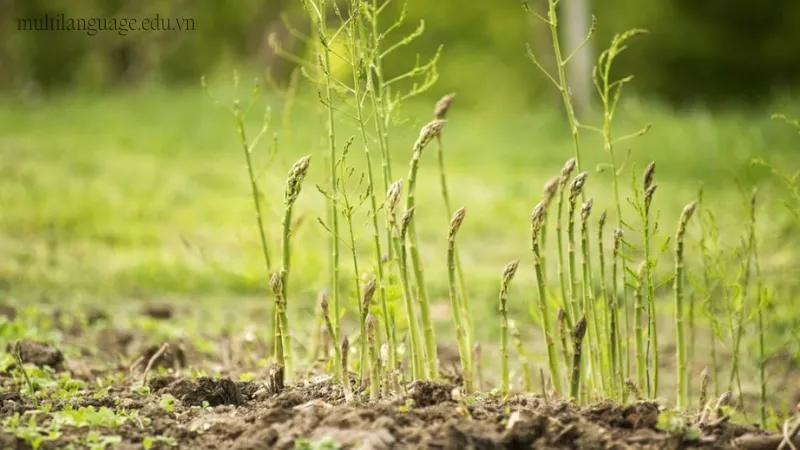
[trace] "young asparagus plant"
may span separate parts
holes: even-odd
[[[550,208],[559,190],[560,176],[553,176],[544,184],[543,189],[544,214],[545,218],[542,223],[541,230],[541,239],[540,237],[541,248],[543,249],[541,261],[543,273],[547,274],[546,256],[547,242],[547,219]]]
[[[573,353],[572,370],[570,386],[570,395],[572,399],[576,400],[579,398],[580,388],[582,351],[583,340],[586,332],[587,321],[585,317],[581,317],[576,324],[573,331]]]
[[[455,324],[456,339],[457,339],[463,373],[464,387],[466,393],[471,393],[473,389],[472,376],[473,374],[471,360],[472,360],[471,349],[469,345],[467,336],[464,329],[463,314],[458,301],[458,295],[455,264],[455,238],[460,228],[465,217],[466,209],[462,207],[454,213],[450,223],[448,238],[447,261],[448,271],[449,291],[452,313]]]
[[[422,319],[428,369],[428,375],[433,378],[438,378],[438,359],[435,335],[430,312],[430,307],[421,259],[418,246],[415,226],[413,220],[408,226],[408,247],[414,272]],[[424,149],[443,129],[445,121],[441,120],[434,120],[421,129],[419,136],[414,145],[412,158],[410,164],[408,179],[408,188],[405,208],[407,212],[415,206],[415,191],[420,159]]]
[[[341,348],[340,352],[341,356],[341,377],[344,395],[346,403],[352,403],[354,400],[354,396],[352,390],[348,368],[349,341],[346,335],[343,335],[341,342]]]
[[[562,222],[564,198],[572,172],[575,170],[576,160],[572,158],[567,161],[562,169],[558,187],[558,198],[556,222],[558,269],[558,276],[561,295],[561,299],[565,307],[566,320],[567,326],[572,327],[571,319],[576,312],[573,308],[574,305],[568,302],[565,274],[565,266],[564,262]]]
[[[475,375],[475,382],[477,386],[477,390],[480,391],[484,384],[483,372],[482,367],[482,358],[481,347],[480,342],[475,342],[472,348],[472,359],[471,361],[474,367]]]
[[[330,339],[334,344],[333,346],[334,350],[334,356],[338,362],[342,361],[341,347],[335,344],[335,334],[333,323],[330,316],[329,304],[326,296],[322,296],[320,303],[322,314],[324,318],[326,328]],[[340,380],[343,384],[346,380],[345,378],[341,378],[342,373],[335,373],[334,378]],[[334,364],[335,368],[339,364]]]
[[[361,302],[361,335],[363,342],[367,345],[362,345],[361,349],[367,353],[362,355],[361,362],[366,361],[368,365],[372,349],[369,348],[369,332],[367,324],[367,319],[370,314],[370,309],[372,305],[372,301],[376,292],[377,286],[377,282],[375,278],[372,278],[364,287]],[[361,370],[362,374],[366,368],[362,368]]]
[[[376,402],[380,396],[380,364],[378,348],[376,337],[378,322],[373,314],[368,313],[365,321],[366,325],[367,338],[369,351],[369,368],[370,390],[370,401]]]
[[[471,346],[474,342],[474,332],[472,322],[471,308],[467,297],[466,284],[464,278],[462,266],[458,248],[456,245],[455,252],[455,256],[456,272],[459,290],[459,301],[461,309],[465,312],[464,322],[467,339],[467,343]],[[440,184],[446,212],[448,218],[451,217],[452,211],[447,184],[444,157],[444,150],[441,132],[436,137],[438,148],[437,152],[440,176]],[[447,114],[455,98],[455,93],[444,95],[436,104],[434,110],[434,118],[437,120],[445,120]]]
[[[767,306],[767,295],[763,283],[761,268],[758,251],[758,245],[755,237],[756,233],[756,197],[757,191],[754,189],[752,193],[751,202],[751,233],[753,237],[751,244],[752,257],[754,265],[756,277],[757,292],[756,296],[757,302],[756,308],[759,356],[759,382],[760,405],[759,409],[760,423],[762,428],[766,428],[767,421],[766,372],[766,365],[767,361],[765,347],[764,310]]]
[[[734,390],[734,381],[738,381],[738,385],[740,400],[740,405],[744,403],[739,367],[740,363],[740,354],[741,342],[744,332],[744,327],[745,313],[750,290],[749,285],[753,254],[752,250],[755,238],[755,229],[754,224],[755,220],[756,198],[757,189],[752,190],[748,204],[749,208],[748,213],[749,220],[746,229],[746,236],[742,245],[742,250],[745,254],[743,266],[742,280],[740,286],[738,311],[733,340],[733,358],[728,388],[730,390]],[[691,321],[690,323],[690,346],[691,344]]]
[[[648,364],[648,368],[652,367],[652,384],[648,383],[648,389],[650,396],[654,398],[658,396],[659,374],[659,361],[657,325],[655,311],[655,289],[653,279],[653,273],[655,269],[655,261],[651,252],[651,243],[652,233],[650,219],[650,208],[657,185],[653,184],[655,171],[655,162],[651,162],[645,170],[643,178],[644,206],[642,212],[643,225],[642,230],[642,244],[644,248],[645,268],[645,279],[647,294],[648,340],[651,344],[647,350],[647,354],[652,354],[652,364]]]
[[[604,229],[607,217],[607,211],[603,209],[598,220],[598,242],[600,281],[600,295],[603,312],[602,342],[608,343],[608,372],[610,384],[609,386],[611,396],[616,396],[619,389],[615,366],[616,362],[616,335],[613,329],[616,323],[612,320],[611,313],[611,300],[608,293],[606,279],[606,270],[604,240]]]
[[[619,298],[620,300],[618,273],[618,264],[621,259],[620,252],[623,234],[623,229],[615,228],[613,232],[613,256],[611,280],[612,280],[612,292],[609,300],[611,341],[612,347],[612,372],[615,379],[620,381],[619,392],[621,400],[624,387],[622,381],[628,374],[622,367],[628,367],[629,353],[629,344],[627,331],[629,326],[628,319],[629,316],[627,303],[624,306],[623,312],[625,319],[625,326],[626,334],[624,347],[622,337],[620,331],[619,308]],[[623,353],[625,356],[623,364]]]
[[[704,409],[707,402],[708,397],[709,375],[708,369],[706,366],[701,373],[701,386],[698,406],[700,411]]]
[[[566,315],[565,310],[560,306],[557,311],[557,320],[559,328],[560,338],[564,364],[569,368],[569,364],[570,360],[569,355],[568,337],[569,333],[571,333],[566,322]]]
[[[369,199],[370,211],[369,215],[372,228],[373,242],[379,299],[384,320],[386,340],[390,347],[390,358],[393,367],[396,353],[396,346],[395,335],[392,318],[389,313],[384,276],[383,255],[381,247],[380,230],[378,219],[378,205],[376,193],[376,184],[374,180],[369,138],[367,134],[367,120],[363,105],[365,87],[361,82],[369,80],[365,70],[368,66],[362,61],[365,56],[361,45],[365,40],[363,26],[363,5],[361,0],[353,0],[350,5],[350,17],[346,20],[342,18],[346,33],[349,38],[348,42],[349,58],[353,78],[352,93],[355,98],[355,116],[361,136],[366,165],[367,190],[366,195]],[[337,9],[336,2],[333,9]]]
[[[608,379],[599,335],[602,328],[598,315],[594,298],[594,287],[592,278],[591,255],[588,224],[593,205],[593,199],[589,198],[583,203],[580,210],[581,224],[581,252],[583,312],[588,315],[592,325],[588,328],[589,346],[587,356],[591,362],[592,373],[595,377],[596,386],[601,387],[604,393],[608,391]]]
[[[290,242],[293,207],[301,191],[302,183],[307,174],[310,162],[310,156],[306,156],[297,161],[292,167],[287,178],[284,198],[285,208],[283,220],[282,247],[282,263],[280,271],[280,299],[276,296],[279,320],[279,326],[282,330],[281,340],[283,347],[283,362],[285,369],[285,379],[289,382],[293,381],[294,374],[293,359],[291,345],[291,333],[288,325],[287,308],[287,292],[290,270],[291,253]]]
[[[285,316],[286,302],[283,293],[283,288],[280,273],[275,271],[270,280],[270,284],[275,300],[275,317],[277,318],[274,333],[274,339],[275,345],[274,349],[276,361],[285,368],[286,364],[286,359],[284,351],[284,347],[286,343],[284,336],[285,327],[281,324],[281,315],[283,310]]]
[[[687,404],[687,396],[686,349],[684,327],[683,294],[684,276],[684,238],[687,225],[695,210],[698,202],[694,201],[686,206],[683,211],[679,220],[678,229],[676,237],[675,260],[675,276],[674,280],[675,302],[675,312],[677,348],[677,408],[684,408]]]
[[[331,59],[332,49],[327,45],[329,41],[327,21],[327,10],[323,0],[318,3],[313,1],[303,3],[316,32],[319,45],[316,44],[319,75],[324,81],[320,91],[320,98],[326,109],[326,119],[329,171],[329,216],[331,224],[330,243],[331,247],[330,274],[332,286],[331,292],[333,312],[331,319],[334,333],[333,340],[335,347],[338,340],[339,328],[340,253],[339,214],[337,202],[338,196],[337,158],[336,151],[336,129],[335,112],[337,108],[334,102],[335,81],[331,71]],[[339,361],[334,365],[338,366]]]
[[[525,392],[532,392],[532,383],[530,371],[530,363],[528,354],[523,345],[520,331],[516,326],[514,322],[510,320],[509,326],[513,343],[519,357],[522,374],[523,383],[522,384]]]
[[[508,316],[506,303],[509,286],[514,277],[518,267],[519,260],[515,260],[510,262],[504,267],[501,284],[499,298],[499,310],[501,317],[501,336],[500,340],[501,350],[501,395],[505,396],[509,393],[510,387],[510,379],[508,361]]]
[[[405,242],[408,229],[413,219],[415,209],[411,208],[404,213],[402,220],[401,227],[395,239],[395,246],[398,259],[401,285],[405,304],[410,337],[410,360],[412,364],[412,379],[419,380],[427,377],[428,373],[425,354],[425,349],[422,344],[417,320],[416,309],[414,306],[410,286],[406,247],[400,243]]]
[[[643,297],[644,275],[646,262],[642,262],[638,270],[635,278],[634,301],[634,325],[636,364],[636,384],[640,388],[647,385],[646,370],[646,351],[645,347],[643,322],[645,319],[645,309]]]
[[[386,208],[394,257],[396,258],[402,292],[407,316],[410,338],[409,360],[411,364],[413,380],[422,379],[424,372],[424,368],[416,313],[413,304],[410,287],[407,264],[407,257],[405,248],[402,244],[405,240],[405,233],[413,215],[413,209],[404,214],[402,221],[403,225],[402,230],[397,223],[396,211],[402,192],[402,180],[392,183],[387,191]]]
[[[542,325],[546,346],[550,375],[555,391],[561,394],[561,379],[554,342],[554,338],[551,332],[550,323],[550,316],[547,305],[548,301],[546,294],[546,280],[542,268],[541,261],[540,238],[541,227],[545,218],[545,206],[543,200],[535,206],[531,216],[531,237],[532,251],[534,259],[534,266],[538,291],[540,318]]]
[[[575,236],[575,213],[577,206],[577,197],[581,194],[588,172],[582,172],[577,175],[570,186],[569,201],[568,224],[567,228],[568,240],[568,251],[570,290],[570,301],[574,318],[584,314],[578,303],[578,298],[579,282],[577,274],[575,256],[576,249]]]

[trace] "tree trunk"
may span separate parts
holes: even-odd
[[[593,88],[592,83],[593,53],[590,41],[581,50],[577,52],[566,67],[568,83],[576,114],[579,120],[585,120],[590,108]],[[589,0],[561,0],[562,9],[559,22],[564,43],[562,50],[565,57],[573,52],[585,40],[590,28],[591,14]]]

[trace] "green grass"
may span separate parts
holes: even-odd
[[[130,308],[129,300],[164,298],[198,306],[194,317],[214,317],[219,310],[238,317],[239,323],[266,328],[272,323],[266,312],[271,303],[245,163],[229,111],[214,105],[197,85],[179,89],[145,88],[140,91],[100,95],[64,95],[39,103],[18,103],[10,97],[0,101],[0,297],[19,304],[102,304]],[[789,341],[788,351],[799,354],[797,338],[792,336],[798,314],[789,306],[798,292],[795,254],[797,236],[779,202],[781,194],[765,168],[750,168],[750,158],[761,157],[780,168],[800,166],[800,139],[789,126],[769,119],[771,111],[796,112],[795,102],[753,111],[671,111],[635,100],[619,105],[615,134],[621,136],[652,123],[649,134],[616,147],[619,154],[632,151],[628,167],[635,163],[638,174],[650,160],[657,160],[659,190],[652,208],[663,226],[654,243],[670,235],[683,206],[704,186],[704,203],[715,213],[722,239],[737,240],[745,228],[746,205],[733,181],[736,176],[746,184],[761,182],[765,206],[760,211],[758,235],[764,281],[789,297],[776,299],[775,325],[767,327],[772,348]],[[521,329],[527,347],[542,355],[541,332],[529,325],[528,304],[535,299],[534,275],[529,256],[530,209],[540,200],[542,186],[572,154],[572,143],[556,104],[515,111],[460,109],[456,98],[445,129],[450,199],[453,205],[467,205],[471,215],[459,233],[459,249],[474,317],[496,317],[497,274],[508,261],[519,258],[522,262],[509,298],[509,316]],[[271,129],[254,154],[254,164],[266,201],[264,213],[271,254],[276,261],[280,246],[283,186],[290,164],[309,153],[314,161],[294,210],[291,296],[289,320],[296,335],[310,334],[299,312],[315,313],[317,292],[327,286],[328,234],[316,221],[326,217],[324,200],[313,184],[327,185],[325,121],[313,92],[299,97],[290,118],[281,118],[282,100],[277,94],[267,96],[273,111]],[[417,189],[416,229],[440,342],[454,342],[447,297],[446,227],[434,149],[423,151]],[[417,100],[404,105],[404,116],[413,119],[393,130],[390,143],[395,178],[404,175],[419,128],[432,117],[433,102]],[[587,187],[597,210],[609,209],[609,222],[616,224],[609,173],[596,173],[594,167],[606,161],[601,140],[585,132],[581,144],[583,170],[591,171]],[[354,221],[359,255],[363,255],[364,271],[372,272],[371,232],[364,207]],[[670,318],[669,251],[654,276],[661,315]],[[476,339],[484,347],[497,345],[500,317],[475,328]],[[689,275],[700,254],[695,247],[697,226],[690,224],[686,254]],[[227,105],[235,96],[227,80],[218,80],[209,87]],[[555,288],[555,239],[547,241],[549,289]],[[251,135],[260,127],[261,111],[252,112],[246,122]],[[342,262],[344,290],[354,287],[350,266]],[[341,142],[358,131],[342,124],[337,129]],[[266,171],[274,133],[278,133],[278,152]],[[352,291],[342,299],[349,311],[358,310]],[[362,156],[353,151],[350,163],[362,170]],[[622,177],[624,199],[629,195],[627,170]],[[247,312],[263,303],[264,317]],[[752,371],[756,364],[749,362],[741,370]],[[696,353],[704,354],[702,338]],[[633,217],[626,201],[624,214]],[[245,86],[238,96],[249,96]],[[230,311],[233,304],[245,312]]]

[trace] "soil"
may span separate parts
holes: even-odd
[[[193,367],[208,367],[209,362],[176,343],[155,360],[146,376],[149,395],[133,388],[145,378],[144,369],[157,352],[137,335],[109,327],[95,333],[106,343],[85,359],[66,360],[60,349],[35,341],[21,341],[19,351],[24,361],[38,365],[50,365],[77,378],[92,382],[109,375],[119,375],[119,381],[104,391],[92,387],[69,401],[53,403],[51,413],[69,406],[107,407],[114,411],[138,411],[139,420],[129,420],[117,428],[77,428],[65,426],[57,440],[42,442],[40,449],[59,449],[71,444],[76,448],[87,448],[77,444],[90,431],[122,438],[116,449],[141,449],[145,441],[159,436],[150,449],[261,449],[330,448],[374,450],[403,449],[693,449],[776,449],[781,442],[781,435],[763,433],[753,425],[734,424],[719,412],[706,416],[693,434],[658,429],[660,407],[645,401],[623,406],[609,402],[580,407],[572,403],[536,395],[513,395],[505,400],[490,394],[466,397],[450,382],[417,382],[404,385],[404,391],[372,404],[364,397],[356,404],[346,404],[341,386],[325,375],[309,376],[294,385],[284,385],[282,368],[271,367],[256,369],[253,381],[237,381],[238,375],[212,377],[191,375]],[[0,371],[0,419],[37,409],[30,398],[19,393],[18,382]],[[0,432],[0,449],[27,450],[34,447],[5,429]],[[327,440],[337,443],[338,447],[302,444]],[[117,361],[121,358],[133,362],[128,365],[116,363],[100,365],[100,360]],[[168,393],[175,400],[168,408],[163,405]],[[681,423],[694,424],[696,417],[684,417]]]

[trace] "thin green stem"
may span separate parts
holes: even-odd
[[[271,262],[261,208],[260,196],[255,175],[251,156],[252,148],[247,139],[240,107],[238,101],[234,103],[234,116],[236,127],[238,133],[243,147],[246,163],[251,190],[251,195],[253,199],[257,226],[259,233],[261,248],[267,273],[271,273]],[[264,127],[259,135],[263,134],[266,131]]]
[[[686,349],[684,323],[685,318],[683,306],[684,270],[684,238],[687,224],[693,213],[698,203],[692,202],[684,208],[678,225],[678,229],[676,237],[674,289],[675,293],[675,311],[677,358],[677,399],[676,404],[679,409],[688,406],[687,389]]]
[[[768,297],[764,287],[760,263],[758,253],[758,244],[755,237],[756,227],[756,214],[755,210],[756,198],[756,193],[755,189],[752,195],[751,212],[751,231],[753,238],[751,242],[752,259],[755,268],[757,289],[758,290],[756,307],[757,317],[759,357],[759,398],[760,396],[759,413],[761,428],[766,430],[767,422],[766,372],[765,328],[764,330],[764,310],[767,306]]]
[[[645,263],[643,262],[639,269],[636,281],[634,309],[634,326],[635,342],[636,364],[636,383],[639,387],[646,386],[647,382],[646,375],[646,351],[644,343],[644,335],[643,322],[645,319],[645,307],[643,299],[644,271],[644,267]]]
[[[570,332],[566,320],[566,311],[562,308],[557,309],[557,320],[559,328],[559,334],[564,365],[569,369],[570,365],[569,349],[568,342],[568,335]]]
[[[512,321],[509,325],[514,346],[517,351],[520,361],[520,365],[522,373],[523,383],[523,388],[525,392],[532,392],[532,383],[530,371],[530,363],[528,354],[523,345],[520,333],[517,327],[514,326]]]
[[[546,345],[551,381],[556,392],[561,393],[561,379],[553,335],[552,335],[550,323],[550,315],[548,311],[548,300],[546,296],[546,280],[543,272],[541,263],[540,238],[541,226],[545,218],[545,206],[543,200],[533,210],[531,224],[531,241],[539,300],[538,304],[543,331]]]
[[[643,204],[640,209],[642,224],[642,244],[644,248],[645,268],[645,278],[647,297],[647,313],[648,321],[647,338],[648,342],[647,349],[647,366],[648,376],[647,393],[650,398],[657,398],[659,381],[659,361],[658,338],[655,303],[655,290],[653,276],[655,270],[656,260],[652,257],[651,246],[652,235],[651,228],[650,212],[652,201],[657,185],[653,184],[655,173],[655,163],[651,162],[644,171],[643,179],[642,198],[638,194],[636,199],[643,198]]]
[[[591,363],[592,373],[595,378],[595,384],[604,392],[608,392],[609,378],[606,373],[606,367],[600,342],[601,324],[599,320],[594,297],[594,290],[591,265],[591,251],[589,238],[588,220],[594,200],[589,199],[582,205],[581,212],[581,256],[583,311],[589,318],[591,324],[588,330],[589,342],[587,356]]]
[[[473,389],[472,376],[473,378],[471,348],[468,344],[468,337],[465,333],[463,319],[464,311],[461,310],[458,299],[458,295],[455,265],[455,238],[465,216],[465,208],[461,207],[451,218],[448,238],[447,259],[449,294],[456,335],[460,356],[463,374],[464,388],[466,393],[471,393]]]
[[[430,312],[429,300],[425,283],[424,273],[419,252],[414,220],[408,226],[408,246],[417,286],[417,296],[419,300],[426,351],[428,370],[429,377],[438,378],[438,357],[434,330]],[[419,163],[424,147],[437,135],[441,132],[444,122],[440,120],[435,120],[427,125],[421,130],[419,138],[415,143],[408,176],[408,188],[405,209],[409,210],[415,207],[415,190]]]
[[[333,327],[333,323],[330,316],[329,305],[326,297],[323,295],[320,305],[325,324],[326,329],[333,345],[335,359],[339,361],[338,363],[334,364],[334,367],[338,367],[341,363],[342,357],[340,345],[337,345],[336,340],[334,340],[335,332]],[[334,371],[334,378],[343,383],[345,380],[340,371]]]
[[[510,377],[508,359],[508,326],[507,297],[508,289],[510,284],[513,279],[519,264],[519,260],[515,260],[507,264],[504,268],[499,296],[499,310],[501,318],[501,382],[501,386],[500,390],[503,397],[507,396],[510,390]]]
[[[410,355],[409,359],[412,364],[412,374],[413,380],[419,380],[426,377],[427,367],[424,362],[425,360],[424,349],[421,343],[416,314],[410,287],[407,259],[407,253],[405,248],[402,244],[406,237],[406,232],[408,225],[413,218],[413,209],[405,213],[403,221],[404,225],[402,229],[399,233],[395,233],[393,241],[397,257],[401,284],[406,311],[410,337]],[[392,218],[393,228],[397,228]]]
[[[396,347],[396,337],[390,319],[384,279],[384,270],[382,261],[383,255],[381,250],[380,229],[378,223],[378,211],[369,142],[361,99],[361,80],[366,77],[362,75],[360,66],[354,66],[352,71],[353,75],[353,85],[357,118],[365,154],[368,187],[367,188],[370,204],[370,213],[373,236],[373,242],[377,271],[377,279],[380,303],[383,316],[386,339],[389,345],[389,362],[391,367],[395,367]],[[359,42],[363,42],[361,25],[362,21],[358,16],[360,9],[360,0],[354,0],[352,4],[350,38],[350,52],[351,60],[356,61],[361,50],[358,46]]]
[[[712,372],[714,390],[713,391],[713,396],[719,396],[719,373],[717,355],[716,310],[716,304],[712,290],[712,284],[710,275],[711,267],[711,260],[707,246],[707,241],[710,231],[707,224],[705,209],[703,208],[700,214],[700,231],[699,248],[701,252],[703,269],[703,285],[705,288],[704,301],[711,324],[709,331],[710,353]],[[698,207],[703,207],[703,190],[701,189],[698,194]]]
[[[571,309],[573,310],[572,317],[578,317],[582,314],[582,310],[578,304],[578,299],[579,281],[577,275],[576,264],[575,221],[575,216],[576,204],[574,200],[570,199],[567,230],[568,246],[567,250],[568,258],[568,269],[570,300]]]
[[[580,390],[581,370],[582,362],[582,349],[584,334],[585,336],[587,322],[585,317],[581,317],[576,324],[573,333],[573,344],[574,348],[572,365],[572,369],[570,387],[570,395],[572,399],[576,400],[579,398]]]
[[[472,321],[471,309],[466,292],[466,285],[464,279],[462,265],[457,245],[454,250],[455,266],[458,288],[458,298],[460,309],[463,313],[465,334],[468,348],[472,348],[474,341],[474,331]],[[437,145],[437,151],[440,179],[440,187],[445,206],[446,213],[448,218],[452,215],[452,211],[447,184],[444,157],[444,148],[441,134],[436,137]]]
[[[563,214],[564,194],[569,179],[569,175],[572,170],[571,168],[567,173],[562,172],[562,177],[559,184],[556,224],[558,271],[558,277],[561,296],[561,301],[564,306],[564,311],[566,315],[566,323],[571,329],[572,325],[572,318],[577,312],[574,308],[574,304],[568,300],[567,290],[565,276],[565,269],[563,246],[562,218]],[[571,165],[568,161],[567,166]]]
[[[556,6],[559,0],[548,0],[548,23],[550,30],[558,76],[558,88],[562,98],[566,112],[572,138],[577,169],[580,173],[581,167],[579,131],[578,123],[572,103],[567,81],[565,69],[566,64],[560,48],[560,41],[558,31],[558,20]]]
[[[278,291],[276,295],[283,352],[284,377],[290,383],[294,378],[293,354],[291,344],[291,334],[287,314],[288,284],[290,272],[291,254],[291,227],[293,206],[301,191],[302,183],[307,173],[310,162],[310,156],[306,156],[297,161],[292,167],[287,178],[285,193],[285,208],[282,226],[282,255],[281,268],[279,274],[279,290],[275,288],[275,283],[273,283],[273,291]]]
[[[602,342],[608,343],[608,369],[609,393],[611,397],[617,396],[618,388],[617,384],[619,380],[617,376],[616,366],[617,362],[617,350],[616,346],[617,336],[614,328],[616,323],[611,311],[612,303],[608,293],[606,278],[606,270],[604,240],[603,239],[607,212],[603,211],[598,222],[598,240],[597,244],[598,248],[600,270],[601,300],[600,305],[602,306],[604,315],[604,324],[601,329],[603,334],[602,338]]]
[[[346,335],[343,335],[341,341],[341,347],[340,351],[341,359],[339,367],[340,367],[342,384],[346,403],[352,403],[354,399],[348,367],[349,345],[349,341]]]
[[[370,400],[373,402],[377,401],[380,397],[380,364],[378,348],[376,336],[378,324],[375,316],[370,313],[366,318],[368,347],[369,351],[369,369],[370,391]]]
[[[619,382],[618,391],[619,399],[624,400],[624,380],[622,359],[623,349],[627,352],[629,351],[629,345],[623,346],[620,332],[619,313],[619,300],[618,265],[621,258],[620,251],[623,231],[617,227],[614,231],[614,243],[612,269],[611,279],[612,281],[612,292],[609,301],[610,318],[611,322],[610,325],[612,352],[612,376]],[[626,329],[627,327],[627,304],[625,309]]]
[[[312,22],[316,23],[320,41],[318,54],[321,62],[319,69],[324,82],[324,102],[327,113],[327,135],[329,166],[329,174],[330,189],[329,210],[331,225],[330,247],[331,251],[330,268],[331,286],[332,312],[330,316],[334,335],[332,337],[335,346],[339,344],[340,324],[339,316],[340,274],[340,251],[339,214],[337,202],[338,196],[338,188],[337,165],[335,123],[334,116],[335,106],[332,91],[331,67],[330,56],[331,51],[325,43],[328,39],[324,34],[327,29],[325,1],[322,0],[316,10],[324,12],[315,16],[309,8],[309,12]],[[338,358],[333,365],[338,368],[341,362]]]

